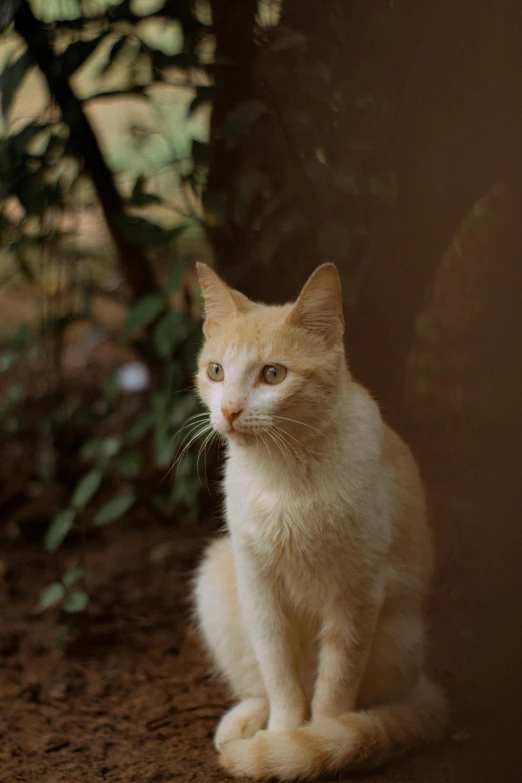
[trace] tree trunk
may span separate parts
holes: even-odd
[[[520,8],[510,0],[493,8],[489,3],[470,3],[466,0],[458,5],[437,6],[425,27],[425,35],[410,73],[389,153],[390,162],[397,166],[400,189],[399,199],[389,219],[376,236],[364,265],[361,284],[348,323],[348,343],[352,369],[380,401],[389,420],[400,429],[404,424],[403,395],[407,361],[414,336],[415,321],[442,255],[452,240],[462,220],[478,198],[486,194],[495,183],[520,166],[519,140],[522,136],[519,91],[520,86],[514,74],[520,74],[521,30]]]
[[[135,299],[157,290],[157,284],[151,263],[144,252],[127,240],[122,225],[124,214],[124,206],[111,172],[104,159],[93,130],[83,110],[81,102],[74,93],[67,78],[54,67],[55,59],[45,31],[33,14],[28,2],[23,2],[15,17],[15,26],[17,31],[24,39],[36,63],[45,77],[51,94],[61,111],[63,120],[69,128],[71,141],[79,158],[83,159],[86,171],[91,178],[103,211],[104,216],[117,249],[121,268]]]
[[[224,124],[234,111],[256,97],[256,86],[253,74],[257,53],[255,38],[257,0],[210,0],[213,28],[216,42],[215,59],[214,95],[211,120],[209,176],[204,197],[210,235],[218,266],[224,268],[242,258],[246,244],[246,233],[244,228],[232,222],[233,196],[231,185],[235,173],[240,169],[245,153],[241,140],[223,133]]]

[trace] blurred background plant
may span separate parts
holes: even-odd
[[[1,766],[6,780],[212,780],[217,775],[208,737],[226,694],[212,677],[188,627],[187,575],[196,565],[209,530],[222,522],[217,484],[219,455],[191,387],[195,355],[201,340],[199,291],[193,261],[210,262],[229,283],[259,301],[281,302],[292,298],[318,262],[335,261],[343,281],[347,353],[352,374],[370,390],[388,420],[412,445],[426,480],[438,562],[429,618],[433,629],[430,669],[452,697],[452,742],[405,762],[404,777],[413,781],[519,779],[520,645],[513,630],[512,596],[520,591],[521,475],[522,217],[522,2],[516,0],[192,0],[0,0],[0,703]]]
[[[6,30],[0,46],[3,133],[0,142],[0,210],[2,317],[0,425],[10,461],[4,478],[0,506],[7,513],[16,508],[11,528],[32,526],[50,554],[58,550],[69,535],[75,538],[118,519],[137,506],[168,519],[177,511],[197,517],[201,488],[193,450],[172,470],[177,448],[199,428],[183,424],[200,422],[198,401],[191,391],[195,359],[200,342],[199,302],[192,272],[194,247],[204,255],[201,191],[205,181],[208,111],[193,117],[196,86],[208,84],[212,50],[208,24],[200,20],[189,2],[37,0],[4,8]],[[62,602],[66,613],[83,612],[89,599],[82,587],[83,567],[75,566],[41,594],[40,609]]]
[[[515,354],[520,331],[518,223],[521,204],[517,67],[521,5],[502,0],[493,13],[488,0],[423,5],[411,0],[208,0],[5,0],[0,7],[1,40],[0,239],[0,368],[0,425],[4,436],[0,511],[12,517],[10,529],[39,534],[49,552],[132,511],[174,520],[207,518],[209,502],[196,426],[201,412],[190,385],[201,332],[195,258],[212,262],[230,283],[258,300],[283,301],[293,297],[308,273],[321,261],[335,260],[343,280],[351,371],[374,393],[389,421],[403,432],[416,416],[444,400],[437,426],[465,415],[462,368],[471,379],[469,335],[482,331],[473,363],[482,373],[481,415],[470,413],[470,426],[488,429],[488,452],[518,448],[509,413],[515,409],[521,384],[508,357]],[[455,318],[451,338],[457,378],[449,396],[434,367],[442,349],[441,332]],[[41,600],[69,605],[69,594],[81,591],[80,563],[72,563],[74,578],[66,576]],[[488,285],[485,258],[493,247],[502,248],[502,272]],[[473,294],[473,306],[457,307],[453,299],[459,277]],[[426,314],[426,303],[438,292],[436,316]],[[192,444],[174,470],[170,470],[183,443]],[[490,412],[501,408],[505,427]],[[455,334],[463,334],[463,346],[455,349]],[[458,254],[469,238],[473,251]],[[210,478],[217,459],[211,453]]]

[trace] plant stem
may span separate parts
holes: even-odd
[[[123,202],[115,184],[113,176],[103,156],[96,136],[79,100],[72,89],[67,77],[61,71],[45,30],[34,15],[28,1],[24,0],[15,17],[15,28],[25,41],[36,63],[46,79],[50,92],[60,109],[63,120],[69,128],[71,141],[77,155],[84,160],[85,169],[92,179],[106,222],[117,249],[121,268],[135,299],[157,290],[158,286],[152,265],[146,254],[127,239],[122,228],[122,220],[125,214]]]

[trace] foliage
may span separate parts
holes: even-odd
[[[191,244],[198,243],[204,230],[200,204],[208,163],[203,121],[195,121],[193,100],[209,85],[209,27],[198,19],[190,1],[96,0],[13,2],[0,19],[4,28],[4,61],[0,79],[3,131],[0,141],[0,284],[23,290],[42,305],[42,316],[0,341],[0,369],[6,373],[0,394],[0,432],[31,445],[31,482],[41,491],[57,484],[67,489],[67,496],[50,521],[44,537],[45,551],[55,554],[65,542],[109,525],[133,511],[171,518],[179,508],[196,515],[201,491],[195,456],[190,450],[177,470],[171,470],[187,418],[199,414],[199,403],[189,389],[201,335],[197,302],[187,279]],[[92,384],[64,379],[63,347],[71,325],[88,322],[95,342],[103,339],[134,353],[142,387],[129,391],[118,369],[92,389]],[[83,613],[89,601],[81,563],[43,591],[37,610],[59,605],[67,614]],[[90,155],[84,130],[91,132],[90,107],[109,107],[108,127],[120,121],[121,133],[108,142],[103,134],[92,137]],[[109,329],[95,314],[99,299],[128,308],[121,329]],[[49,392],[34,394],[31,381],[38,367],[47,377]],[[127,126],[121,124],[118,98],[132,103]],[[149,290],[136,287],[145,266],[148,270]],[[81,227],[86,219],[100,227],[99,236]],[[72,103],[63,100],[63,87],[72,90]]]
[[[51,242],[54,252],[68,261],[72,252],[85,256],[85,248],[78,244],[70,228],[71,218],[81,210],[98,210],[98,205],[88,181],[98,173],[88,169],[87,155],[79,155],[84,144],[77,114],[66,108],[59,117],[53,105],[63,79],[75,78],[80,107],[98,106],[112,98],[111,116],[116,122],[119,104],[113,99],[131,100],[144,107],[130,114],[138,118],[102,151],[119,180],[127,207],[118,220],[130,242],[146,247],[169,245],[186,229],[200,226],[198,206],[203,181],[200,161],[190,156],[194,133],[201,135],[196,125],[185,122],[182,114],[197,86],[209,79],[199,51],[210,34],[208,28],[194,17],[191,2],[139,2],[106,0],[94,3],[71,0],[67,3],[34,1],[29,5],[23,1],[14,22],[28,38],[26,19],[34,11],[37,32],[44,36],[44,45],[50,47],[52,61],[47,65],[48,103],[35,117],[26,122],[27,111],[12,113],[21,87],[35,84],[35,63],[43,63],[10,27],[5,50],[8,54],[0,79],[4,133],[0,141],[0,226],[14,269],[27,276],[34,274],[35,260]],[[177,100],[168,102],[174,88],[178,89]],[[35,221],[39,222],[38,243],[35,239]]]
[[[159,380],[142,391],[127,392],[117,372],[107,379],[100,390],[94,394],[81,388],[74,390],[65,384],[51,397],[49,415],[24,424],[31,401],[30,382],[24,383],[24,374],[19,365],[29,362],[29,367],[44,349],[44,340],[24,326],[12,337],[3,343],[0,359],[18,378],[3,394],[0,407],[0,427],[6,436],[34,442],[32,482],[44,488],[59,482],[71,488],[67,504],[56,513],[46,531],[44,541],[46,551],[52,554],[60,548],[68,536],[84,535],[124,517],[132,507],[170,519],[177,509],[184,508],[192,515],[197,514],[201,485],[196,472],[195,457],[189,455],[177,471],[171,469],[181,441],[178,435],[188,417],[200,412],[196,397],[183,391],[194,370],[194,352],[201,340],[199,322],[170,307],[165,294],[160,311],[155,301],[154,314],[160,315],[152,338],[162,362]],[[71,584],[66,579],[46,587],[39,604],[41,610],[62,602],[64,612],[81,612],[87,604],[88,594],[84,591],[70,593]],[[128,335],[145,325],[144,314],[148,300],[144,298],[129,311],[125,324]],[[168,335],[168,353],[155,335],[173,316],[176,320],[176,330]],[[33,400],[33,405],[43,405],[45,401]]]

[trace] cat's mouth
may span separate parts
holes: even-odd
[[[245,442],[254,439],[256,434],[254,430],[250,428],[243,428],[233,423],[229,425],[228,430],[224,433],[226,437],[230,438],[239,442],[243,441]]]

